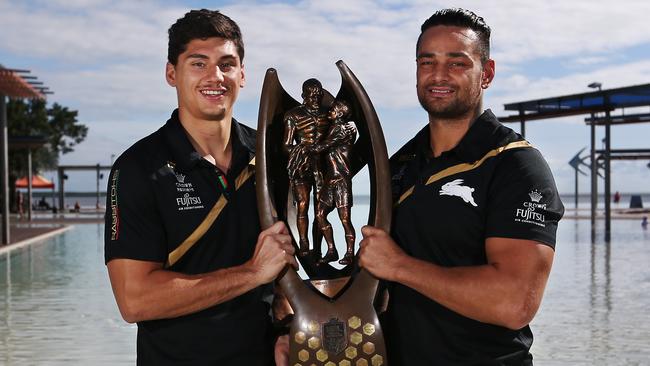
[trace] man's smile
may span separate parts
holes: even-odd
[[[199,91],[206,99],[213,100],[217,100],[224,96],[227,91],[227,88],[223,87],[219,88],[204,88],[199,90]]]
[[[451,95],[456,92],[453,88],[447,87],[437,86],[433,86],[426,89],[429,94],[435,97],[446,97]]]

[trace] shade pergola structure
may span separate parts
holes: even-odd
[[[9,150],[26,149],[28,153],[27,156],[27,176],[25,180],[26,187],[28,191],[27,198],[28,208],[27,215],[28,221],[32,221],[32,213],[33,193],[32,189],[35,188],[32,183],[33,181],[32,156],[32,152],[36,149],[40,148],[49,141],[43,136],[10,136],[8,140],[9,142]]]
[[[595,226],[597,199],[597,159],[604,162],[605,239],[609,241],[611,236],[611,160],[630,160],[647,159],[650,155],[650,149],[611,149],[611,126],[625,124],[650,122],[650,113],[633,114],[625,115],[625,108],[630,108],[650,106],[650,84],[644,84],[618,88],[532,100],[507,104],[503,105],[506,111],[516,111],[518,114],[500,118],[503,123],[519,122],[521,127],[521,134],[525,137],[525,122],[529,121],[588,114],[590,116],[584,120],[591,130],[590,156],[591,174],[591,216],[592,230]],[[596,150],[595,132],[597,126],[603,126],[605,130],[605,149]],[[611,115],[615,110],[620,110],[621,114]]]
[[[15,181],[15,188],[28,188],[28,203],[29,207],[28,212],[28,216],[31,221],[33,206],[32,189],[52,189],[52,207],[54,207],[55,185],[53,182],[40,175],[36,175],[28,174],[33,178],[23,177]]]
[[[112,167],[111,165],[103,165],[97,164],[95,165],[59,165],[57,169],[59,185],[59,209],[62,213],[64,209],[64,201],[65,193],[64,191],[65,181],[67,178],[66,171],[96,171],[96,193],[97,203],[98,209],[100,202],[100,182],[103,176],[101,171],[105,170],[110,171]]]
[[[36,81],[36,77],[29,75],[30,70],[12,69],[6,68],[0,64],[0,190],[2,198],[1,206],[2,220],[2,244],[6,246],[10,241],[9,214],[9,196],[8,155],[9,143],[7,123],[7,107],[6,109],[7,98],[28,98],[45,99],[45,94],[52,94],[47,87],[43,86],[40,82]]]

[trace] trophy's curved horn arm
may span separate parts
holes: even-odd
[[[360,144],[369,144],[373,155],[366,157],[369,171],[371,194],[369,216],[369,224],[389,232],[391,223],[392,209],[389,161],[385,140],[377,114],[364,88],[356,77],[343,61],[339,60],[336,64],[342,77],[342,92],[352,94],[359,104],[365,125],[360,127],[367,129],[367,141],[359,141]],[[370,298],[377,295],[378,280],[362,268],[342,298],[347,297]],[[363,161],[359,161],[359,166],[355,170],[361,169]]]
[[[339,60],[336,64],[340,72],[342,79],[342,89],[346,89],[347,93],[352,93],[359,103],[367,126],[372,152],[372,161],[368,161],[371,182],[371,204],[369,217],[373,220],[371,224],[388,232],[390,230],[392,206],[391,197],[390,173],[388,155],[385,140],[377,114],[364,88],[356,77],[343,61]]]
[[[285,110],[287,105],[298,104],[295,100],[288,95],[281,85],[275,69],[269,68],[266,73],[262,89],[258,120],[256,162],[256,187],[258,211],[262,229],[266,229],[278,221],[278,217],[273,195],[274,185],[269,179],[269,171],[272,167],[270,163],[267,139],[270,133],[269,129],[273,123],[279,123],[281,111]],[[287,267],[285,273],[279,277],[279,284],[289,300],[291,306],[296,312],[304,305],[292,299],[318,299],[318,296],[314,294],[306,287],[293,268]],[[278,142],[273,142],[275,147]]]
[[[262,88],[258,120],[256,155],[256,183],[257,201],[261,227],[265,229],[269,227],[278,221],[277,214],[271,194],[268,176],[267,143],[268,129],[273,120],[280,99],[284,90],[281,86],[275,69],[269,68],[266,73]]]

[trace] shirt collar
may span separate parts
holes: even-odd
[[[172,163],[179,166],[181,169],[188,170],[194,168],[202,159],[199,153],[195,150],[190,141],[185,130],[180,121],[178,115],[178,109],[176,109],[163,127],[163,133],[171,150],[174,161]],[[245,131],[239,123],[233,117],[231,129],[231,137],[233,152],[233,161],[232,166],[234,167],[240,158],[245,156],[249,161],[254,156],[255,146],[255,135],[249,131]]]
[[[466,162],[474,162],[484,156],[486,152],[496,147],[502,137],[499,131],[501,125],[490,109],[487,109],[473,122],[467,132],[455,147],[450,151],[457,155],[462,160]]]

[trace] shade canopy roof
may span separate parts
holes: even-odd
[[[30,72],[27,70],[17,70],[4,68],[0,64],[0,94],[13,98],[34,98],[41,99],[45,98],[44,94],[47,88],[41,87],[37,87],[23,77],[20,74]]]
[[[650,106],[650,84],[639,85],[575,94],[505,104],[504,109],[508,111],[515,111],[520,114],[498,118],[504,122],[517,122],[523,120],[531,120],[551,118],[610,111],[620,108],[626,108],[644,106]]]
[[[9,144],[9,149],[23,149],[27,148],[34,149],[39,148],[48,143],[48,140],[43,136],[9,136],[8,140]]]
[[[54,183],[40,175],[32,175],[32,188],[54,188]],[[28,188],[28,177],[24,177],[16,180],[16,188]]]

